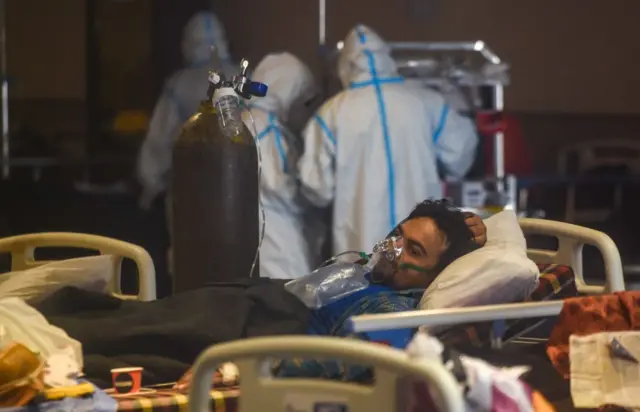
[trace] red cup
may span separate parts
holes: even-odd
[[[111,369],[112,377],[112,384],[116,393],[123,394],[131,394],[139,392],[141,388],[141,383],[143,367],[128,367],[126,368],[121,368]]]

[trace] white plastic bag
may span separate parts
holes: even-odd
[[[107,293],[109,286],[114,274],[114,265],[116,257],[108,255],[86,257],[51,262],[28,270],[11,272],[0,275],[0,298],[18,297],[30,303],[36,303],[65,286],[74,286],[81,289],[103,293]]]
[[[19,298],[0,299],[0,349],[12,342],[19,342],[46,359],[59,352],[66,347],[71,347],[77,364],[82,367],[83,363],[82,348],[81,343],[68,336],[64,330],[50,324],[42,314]]]
[[[466,406],[466,411],[500,412],[534,412],[530,390],[519,378],[531,368],[527,366],[496,367],[482,360],[464,355],[457,355],[464,377],[458,377],[461,391],[465,394]],[[445,361],[444,366],[453,372],[456,368],[454,360],[443,359],[444,345],[437,339],[429,335],[425,330],[421,329],[406,348],[407,356],[416,362],[427,361]]]

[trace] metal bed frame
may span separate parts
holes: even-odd
[[[538,263],[548,263],[570,266],[574,272],[578,291],[587,294],[597,294],[624,291],[625,287],[620,254],[613,240],[604,233],[568,223],[537,219],[521,218],[520,223],[525,235],[537,234],[557,237],[560,245],[556,251],[532,249],[528,250],[529,257]],[[526,318],[558,316],[563,305],[563,301],[550,301],[548,302],[538,302],[518,303],[434,310],[421,310],[399,313],[355,316],[350,319],[351,327],[354,332],[365,332],[425,326],[448,325],[464,323]],[[583,275],[582,249],[585,244],[597,247],[603,257],[605,264],[605,274],[606,282],[605,286],[587,285]]]
[[[427,360],[419,362],[412,361],[401,351],[361,341],[330,337],[284,336],[278,337],[254,338],[212,346],[200,355],[194,367],[194,373],[189,396],[189,411],[198,412],[209,411],[211,376],[222,363],[231,361],[238,367],[240,374],[240,392],[244,394],[239,403],[239,412],[283,410],[288,411],[340,411],[359,412],[403,410],[397,394],[398,378],[409,376],[426,381],[445,412],[463,412],[465,408],[462,392],[455,379],[440,362]],[[313,379],[276,378],[260,373],[261,365],[269,358],[288,357],[293,356],[336,359],[362,364],[374,365],[376,381],[370,386],[341,382]]]
[[[139,246],[126,242],[102,236],[88,234],[60,232],[43,233],[20,235],[0,239],[0,253],[7,253],[11,255],[11,271],[25,270],[48,263],[48,261],[35,260],[35,250],[39,248],[74,248],[97,251],[103,255],[112,255],[118,258],[114,263],[114,274],[110,289],[115,296],[125,299],[134,299],[142,301],[151,301],[156,299],[156,281],[155,268],[151,257],[145,249]],[[121,263],[124,258],[131,259],[137,265],[139,288],[138,296],[122,295],[120,287]]]
[[[288,406],[311,411],[313,406],[323,402],[348,404],[349,411],[396,410],[396,378],[410,375],[422,377],[441,394],[445,411],[461,410],[463,403],[459,389],[454,388],[451,375],[438,364],[411,365],[409,359],[400,351],[361,341],[328,337],[294,337],[288,336],[242,340],[213,346],[200,356],[195,366],[189,403],[189,411],[202,411],[209,407],[211,376],[220,364],[231,361],[237,365],[241,375],[240,392],[246,394],[242,399],[239,411],[282,409]],[[528,249],[528,256],[540,263],[552,263],[572,266],[575,273],[578,290],[584,293],[596,293],[624,291],[620,254],[613,240],[604,233],[567,223],[525,218],[520,218],[520,225],[525,233],[558,237],[558,250]],[[350,319],[351,328],[355,333],[425,326],[452,325],[461,323],[556,316],[562,308],[563,301],[506,304],[437,310],[414,311],[401,313],[357,316]],[[259,373],[264,361],[271,358],[292,356],[338,359],[373,365],[384,373],[377,370],[375,386],[365,387],[347,383],[316,380],[272,378],[268,373]],[[603,255],[606,269],[606,286],[586,285],[582,269],[582,249],[585,244],[596,246]],[[311,403],[301,406],[287,404],[291,394],[297,394]]]

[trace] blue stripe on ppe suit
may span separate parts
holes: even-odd
[[[260,180],[260,196],[264,206],[266,223],[264,233],[264,239],[260,253],[260,275],[264,277],[289,279],[305,275],[311,272],[312,254],[306,240],[307,229],[304,203],[300,202],[298,180],[295,172],[301,139],[289,131],[286,124],[300,109],[299,104],[315,90],[313,75],[306,65],[291,53],[270,53],[256,65],[253,71],[253,80],[269,85],[269,92],[266,96],[245,102],[245,110],[242,116],[243,122],[259,143],[262,163],[262,174]]]
[[[369,50],[365,49],[364,51],[368,59],[371,81],[350,84],[352,88],[359,87],[374,86],[377,98],[380,118],[385,147],[388,178],[389,184],[388,188],[389,204],[389,230],[395,228],[397,224],[395,196],[395,177],[391,144],[386,111],[381,85],[385,83],[400,83],[404,81],[402,77],[382,79],[378,77],[373,53]],[[366,46],[366,36],[358,26],[357,31],[360,42],[363,46]]]
[[[270,133],[273,132],[276,140],[276,146],[280,157],[282,162],[282,168],[284,173],[288,173],[287,162],[287,157],[286,152],[284,148],[282,134],[279,127],[277,123],[277,118],[275,114],[260,107],[252,104],[247,107],[251,110],[255,110],[256,109],[264,112],[268,115],[268,119],[269,125],[256,135],[255,140],[261,140],[265,137]]]
[[[432,137],[434,145],[435,144],[439,141],[445,126],[449,111],[449,106],[445,104],[443,107],[440,117],[438,125],[435,130]]]
[[[362,88],[372,86],[374,87],[378,104],[378,108],[385,148],[385,155],[387,166],[389,186],[388,187],[389,209],[389,231],[396,227],[397,223],[395,192],[395,176],[390,136],[387,118],[387,114],[384,100],[381,85],[386,84],[396,84],[405,82],[403,77],[397,77],[381,78],[378,76],[373,53],[365,48],[364,52],[368,59],[370,80],[358,82],[353,82],[348,86],[352,89]],[[335,148],[336,146],[336,139],[324,120],[320,116],[316,114],[314,118]],[[359,27],[356,28],[359,38],[360,43],[366,47],[366,37]]]
[[[466,171],[476,138],[471,127],[452,110],[444,110],[445,100],[438,93],[416,85],[410,85],[400,76],[389,45],[374,31],[362,24],[349,31],[337,60],[336,69],[343,91],[328,99],[316,112],[322,119],[317,118],[308,124],[303,133],[305,148],[299,164],[299,174],[302,195],[314,205],[320,207],[333,206],[332,234],[333,252],[338,253],[345,250],[368,250],[422,200],[442,196],[442,184],[439,177],[437,161],[442,160],[445,175],[457,178]],[[334,136],[338,147],[333,151],[329,143]]]
[[[323,131],[325,135],[329,140],[332,146],[331,148],[332,150],[333,151],[337,149],[337,141],[335,137],[326,123],[322,117],[317,114],[314,114],[313,118],[319,125]]]

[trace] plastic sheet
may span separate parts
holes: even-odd
[[[317,309],[322,307],[343,297],[361,290],[369,286],[370,282],[367,278],[367,272],[366,267],[356,263],[339,262],[327,266],[321,267],[310,274],[288,282],[285,286],[286,289],[297,297],[308,307],[312,309]]]
[[[319,268],[312,273],[289,282],[285,285],[286,289],[297,297],[308,307],[312,309],[317,309],[367,287],[372,283],[382,283],[390,279],[394,274],[398,266],[397,261],[402,252],[402,237],[390,237],[375,245],[372,256],[357,252],[346,252],[338,255],[328,260]]]

